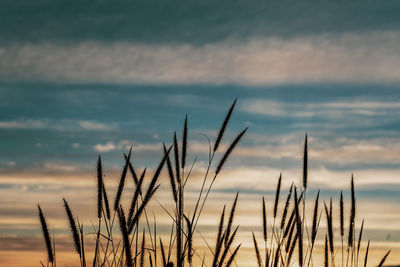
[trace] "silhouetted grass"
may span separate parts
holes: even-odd
[[[124,163],[114,201],[113,209],[110,210],[106,188],[103,177],[103,169],[100,155],[97,162],[97,225],[93,225],[94,233],[84,233],[83,225],[76,220],[65,198],[64,206],[71,232],[74,248],[80,259],[80,266],[86,266],[85,239],[87,235],[93,235],[96,242],[92,266],[136,267],[141,266],[193,266],[195,256],[202,262],[202,266],[220,267],[233,265],[241,245],[234,245],[239,227],[234,225],[239,192],[235,195],[228,217],[227,208],[223,207],[216,230],[217,234],[214,247],[207,244],[211,257],[200,255],[195,243],[196,238],[203,237],[197,225],[214,183],[230,156],[245,134],[248,128],[243,129],[230,143],[220,156],[219,148],[236,105],[235,99],[226,115],[213,145],[209,140],[209,158],[200,189],[192,210],[187,209],[185,203],[185,187],[197,158],[192,163],[188,163],[189,129],[187,116],[185,117],[181,140],[174,131],[171,147],[167,148],[164,144],[160,149],[161,160],[149,182],[144,183],[146,176],[145,168],[139,177],[130,160],[132,149],[124,157]],[[348,229],[345,228],[345,204],[342,191],[340,195],[338,216],[333,214],[332,201],[320,208],[320,191],[317,192],[312,210],[312,218],[306,218],[306,199],[309,186],[308,175],[308,138],[306,133],[304,142],[303,169],[299,185],[291,184],[283,203],[280,196],[284,194],[282,172],[278,178],[271,214],[267,210],[266,200],[263,195],[261,210],[263,242],[260,246],[254,233],[250,233],[254,247],[255,257],[254,262],[260,267],[289,267],[295,264],[299,266],[314,266],[314,249],[320,227],[321,217],[325,218],[327,227],[324,235],[324,266],[356,267],[359,263],[359,257],[362,250],[363,222],[357,239],[355,235],[356,202],[354,180],[351,175],[350,190],[351,198]],[[169,242],[164,242],[158,233],[155,215],[152,228],[146,210],[160,186],[158,181],[165,166],[171,192],[172,211],[158,203],[172,220]],[[40,220],[48,256],[47,263],[55,266],[54,252],[43,211],[38,205]],[[129,194],[124,189],[129,169],[136,189]],[[335,243],[334,228],[336,217],[340,228],[341,250]],[[368,240],[362,266],[367,267],[370,244]],[[128,208],[122,205],[123,194],[130,199]],[[115,234],[115,218],[119,224],[119,233]],[[347,245],[344,241],[345,229],[348,231]],[[382,259],[379,266],[383,265],[390,251]],[[272,216],[273,222],[269,226],[267,216]],[[220,158],[218,162],[214,162],[215,155]],[[171,162],[170,153],[174,155]]]

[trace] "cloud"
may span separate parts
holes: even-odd
[[[316,132],[308,136],[309,154],[309,158],[316,166],[329,166],[337,169],[345,166],[348,168],[358,168],[360,164],[367,168],[382,168],[390,164],[393,166],[400,163],[400,143],[397,138],[383,137],[367,138],[347,138],[335,135],[327,137],[326,135]],[[250,144],[243,143],[236,147],[232,156],[234,160],[238,160],[237,164],[241,166],[261,166],[265,163],[275,166],[285,166],[284,161],[290,161],[289,167],[296,165],[295,161],[300,163],[302,159],[304,136],[296,134],[273,136],[254,134],[249,134],[246,138]],[[208,151],[208,146],[201,142],[196,141],[192,141],[188,148],[190,153],[194,154],[198,153],[203,156],[207,155]],[[227,149],[228,144],[224,142],[221,146],[221,152]]]
[[[115,150],[129,150],[132,146],[132,150],[135,152],[145,151],[149,152],[158,152],[162,151],[162,145],[160,144],[138,144],[137,142],[126,140],[122,140],[116,143],[111,141],[109,141],[104,144],[97,144],[93,147],[95,151],[100,152],[109,152]]]
[[[156,44],[152,45],[123,42],[110,43],[100,42],[88,42],[64,44],[48,43],[37,43],[17,44],[4,48],[5,52],[0,57],[0,81],[35,81],[39,80],[50,81],[128,83],[163,84],[185,84],[189,83],[216,84],[234,83],[256,85],[333,82],[355,83],[378,82],[400,82],[400,56],[397,52],[400,46],[400,32],[368,32],[368,33],[335,35],[321,34],[287,39],[272,37],[252,39],[241,43],[230,40],[199,46],[187,44]]]
[[[29,119],[31,120],[19,121],[0,121],[0,128],[5,129],[39,129],[47,127],[48,125],[46,121],[37,120],[33,120]]]
[[[70,146],[73,146],[71,147],[77,149],[80,148],[80,144],[78,143],[74,143]]]
[[[105,144],[97,144],[94,146],[94,150],[101,153],[106,152],[112,151],[116,149],[116,147],[114,143],[112,142],[108,142]]]
[[[48,129],[62,131],[82,131],[80,130],[89,131],[109,131],[117,128],[119,126],[115,123],[107,124],[96,121],[84,120],[74,120],[68,119],[56,120],[40,119],[42,120],[26,119],[27,120],[21,119],[20,120],[0,121],[0,129]]]
[[[64,164],[57,162],[48,162],[40,172],[36,171],[27,170],[19,172],[5,172],[0,175],[0,185],[28,186],[28,191],[34,188],[46,191],[60,190],[64,187],[68,189],[72,187],[80,188],[87,191],[89,186],[95,185],[94,174],[96,170],[81,170],[80,166],[69,164]],[[288,188],[293,180],[296,184],[301,176],[301,166],[282,169],[278,167],[260,166],[240,166],[228,163],[215,182],[214,189],[219,190],[231,190],[252,191],[256,192],[265,191],[274,191],[277,179],[281,171],[283,173],[284,181],[283,186]],[[314,188],[329,189],[337,189],[348,188],[351,174],[353,173],[356,180],[357,188],[362,189],[366,189],[375,187],[377,190],[382,188],[395,189],[400,185],[400,170],[395,168],[375,169],[367,169],[359,168],[340,170],[335,170],[324,167],[317,167],[309,169],[309,185]],[[206,169],[201,164],[195,166],[191,174],[190,182],[187,190],[195,192],[200,190]],[[119,165],[118,168],[106,168],[107,177],[118,177],[121,169]],[[160,181],[167,190],[168,188],[167,172],[163,172]],[[116,186],[118,181],[114,179],[107,179],[108,182]],[[154,170],[155,166],[147,171],[150,177]],[[137,168],[143,168],[143,166],[137,166]]]
[[[347,138],[339,136],[334,137],[330,136],[328,141],[325,136],[315,133],[309,137],[309,155],[311,161],[318,166],[329,166],[332,168],[340,168],[346,166],[349,168],[357,168],[361,165],[371,168],[379,168],[388,164],[399,164],[400,142],[395,138],[373,138],[367,139]],[[293,162],[301,162],[303,145],[302,137],[294,134],[285,135],[281,135],[277,137],[257,134],[250,134],[246,137],[251,144],[242,144],[236,147],[232,156],[238,166],[253,166],[258,167],[268,162],[272,166],[281,166],[286,164],[279,163],[279,161],[289,161],[289,167],[293,166]],[[162,143],[146,144],[141,144],[135,141],[125,140],[117,142],[110,141],[103,143],[99,143],[93,146],[94,151],[101,153],[109,152],[114,150],[123,151],[127,151],[132,147],[134,153],[139,152],[151,152],[156,158],[162,150]],[[189,155],[200,155],[197,164],[203,165],[209,149],[205,142],[196,140],[192,140],[188,147],[188,151]],[[229,144],[224,141],[221,145],[221,151],[225,151]],[[250,145],[255,143],[258,145]]]
[[[3,215],[0,219],[0,231],[8,225],[12,225],[13,229],[30,229],[35,228],[38,233],[36,208],[35,203],[40,203],[45,210],[51,224],[55,224],[58,230],[69,229],[62,207],[62,197],[68,199],[75,212],[84,223],[90,225],[90,221],[96,216],[93,208],[95,204],[93,194],[96,187],[95,171],[89,173],[72,175],[68,173],[53,174],[52,177],[43,175],[34,180],[26,174],[7,178],[8,182],[16,183],[7,189],[0,188],[5,200],[0,205],[0,211]],[[259,219],[260,203],[261,196],[265,196],[268,209],[272,207],[275,189],[280,170],[267,168],[255,169],[245,168],[234,170],[225,170],[216,180],[200,222],[201,225],[215,225],[218,219],[218,215],[224,204],[231,203],[237,188],[240,192],[237,216],[235,220],[239,225],[258,227],[261,222]],[[356,169],[355,174],[356,190],[359,210],[358,217],[367,218],[368,228],[387,229],[398,229],[398,212],[400,208],[398,197],[393,188],[400,186],[396,177],[400,172],[380,171],[369,172]],[[345,199],[347,204],[349,193],[350,172],[334,172],[322,169],[312,169],[310,173],[310,189],[321,187],[322,191],[321,196],[325,200],[332,196],[336,201],[340,189],[345,190]],[[167,209],[172,209],[171,194],[167,175],[164,171],[159,181],[161,186],[150,205],[149,212],[157,214],[157,222],[162,225],[171,220],[158,205],[156,200],[163,204]],[[185,207],[189,210],[193,210],[201,184],[201,177],[193,177],[189,181],[185,190]],[[292,181],[298,183],[299,170],[290,170],[283,173],[282,195],[286,193]],[[113,195],[118,187],[118,172],[112,173],[107,172],[105,181],[109,194]],[[128,205],[133,188],[133,181],[129,178],[123,196],[123,205]],[[312,202],[315,191],[310,191],[309,200]],[[367,191],[374,187],[373,194],[369,195]],[[4,181],[6,175],[2,174],[0,181]],[[382,181],[377,181],[376,177],[383,177]],[[20,184],[28,186],[28,190],[24,189]],[[393,183],[382,186],[389,181]],[[151,178],[151,172],[147,175]],[[335,189],[329,191],[325,189]],[[24,198],[19,197],[24,194]]]
[[[113,128],[109,125],[105,125],[107,124],[91,121],[78,121],[78,125],[84,130],[99,130],[101,131],[106,130],[110,130]]]
[[[62,164],[54,163],[45,163],[44,166],[45,170],[49,171],[66,172],[73,172],[78,170],[78,166]]]
[[[0,166],[7,166],[12,167],[16,166],[16,162],[14,161],[4,160],[0,160]]]
[[[293,104],[283,103],[275,101],[267,100],[257,99],[255,100],[247,100],[243,101],[240,105],[240,109],[245,112],[255,114],[273,116],[283,116],[306,117],[310,117],[314,115],[314,112],[309,112],[302,110],[297,110],[295,113],[290,111],[294,109]],[[295,106],[299,105],[294,104]]]
[[[308,118],[318,116],[328,119],[334,117],[346,117],[350,115],[362,115],[368,117],[368,116],[383,115],[388,114],[392,115],[400,113],[400,102],[390,101],[352,100],[354,101],[342,100],[331,102],[282,102],[265,99],[248,99],[243,101],[240,106],[240,109],[245,112],[255,114],[273,116],[286,116],[300,118]]]

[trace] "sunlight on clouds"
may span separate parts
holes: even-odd
[[[374,144],[367,144],[339,145],[335,148],[313,147],[309,154],[311,161],[316,165],[310,170],[309,179],[315,187],[321,186],[325,188],[337,188],[347,183],[351,173],[355,174],[359,185],[388,184],[400,184],[400,170],[394,167],[362,169],[355,164],[383,164],[392,163],[396,165],[399,161],[398,156],[400,144],[388,142],[385,146]],[[261,184],[265,184],[269,190],[271,186],[267,180],[271,179],[275,180],[281,171],[291,182],[301,176],[301,147],[297,145],[274,146],[268,145],[257,147],[239,147],[232,157],[231,162],[226,165],[220,177],[230,181],[221,185],[217,182],[215,186],[227,189],[231,188],[250,189],[255,189]],[[86,164],[73,164],[56,161],[43,162],[43,167],[40,172],[38,170],[12,171],[0,174],[1,184],[46,184],[63,185],[66,181],[73,180],[79,181],[78,185],[86,186],[89,178],[95,176],[95,166]],[[196,161],[191,176],[191,180],[199,190],[206,167],[205,161]],[[124,149],[110,141],[105,144],[98,144],[93,148],[98,152],[103,153],[117,149]],[[155,153],[161,151],[161,145],[153,144],[134,146],[134,152],[147,151]],[[270,160],[286,159],[293,159],[296,163],[284,168],[278,168],[275,164],[271,165]],[[119,177],[121,164],[109,165],[104,172],[113,177]],[[334,169],[326,167],[329,162],[345,167],[341,169]],[[207,148],[203,145],[203,158],[208,152]],[[139,170],[146,166],[137,165],[133,163]],[[257,164],[248,165],[257,158]],[[147,173],[153,173],[149,169]],[[333,179],[337,183],[331,183]],[[188,147],[193,149],[192,145]]]
[[[322,82],[399,82],[400,72],[400,58],[397,52],[400,42],[399,32],[369,32],[365,34],[351,34],[333,35],[325,34],[287,39],[282,39],[275,37],[258,38],[241,43],[226,40],[218,43],[195,46],[188,44],[167,44],[153,45],[122,42],[110,44],[95,42],[87,42],[65,45],[46,43],[13,45],[4,49],[4,53],[0,55],[0,79],[4,81],[15,80],[27,81],[31,80],[89,82],[173,84],[192,83],[208,83],[219,84],[228,83],[251,84],[307,83]]]
[[[27,185],[29,189],[16,186],[10,189],[0,191],[6,201],[0,203],[0,212],[4,215],[0,220],[0,241],[12,242],[10,251],[25,251],[27,243],[35,243],[43,246],[37,214],[36,203],[40,203],[46,215],[50,227],[56,229],[58,250],[60,254],[70,252],[72,248],[68,233],[68,224],[62,206],[62,197],[68,200],[73,211],[85,225],[90,225],[96,217],[96,182],[95,173],[85,176],[79,175],[72,179],[70,175],[65,179],[59,174],[56,179],[34,179],[30,183],[37,183],[40,187],[32,187],[27,181],[15,180]],[[243,262],[244,266],[254,266],[254,257],[250,232],[254,230],[259,237],[261,230],[261,196],[265,196],[269,215],[273,209],[274,193],[279,171],[264,169],[253,171],[246,169],[240,170],[227,168],[218,179],[207,203],[199,223],[199,228],[207,242],[213,244],[215,240],[217,220],[225,203],[229,209],[236,191],[226,192],[220,191],[229,188],[242,189],[244,192],[240,193],[234,225],[241,225],[237,239],[244,244],[239,256],[238,262]],[[357,223],[363,218],[366,220],[365,235],[383,240],[388,233],[393,233],[393,241],[383,243],[373,242],[376,255],[371,256],[371,263],[389,246],[397,251],[400,238],[398,225],[400,206],[396,203],[383,200],[368,199],[360,196],[357,203]],[[148,214],[157,214],[158,230],[161,238],[168,240],[169,226],[173,221],[158,203],[172,212],[174,206],[171,202],[172,197],[165,172],[160,179],[161,187],[148,207]],[[185,207],[186,211],[193,210],[200,183],[202,173],[196,173],[189,181],[185,196],[186,202]],[[119,173],[111,173],[107,172],[105,181],[110,199],[112,200],[118,184]],[[283,199],[293,178],[298,176],[298,171],[284,172],[282,194]],[[130,199],[128,195],[134,191],[133,182],[129,176],[123,195],[122,204],[127,207]],[[322,173],[318,170],[311,170],[311,184],[316,182],[315,176],[330,180],[329,173]],[[197,232],[195,238],[196,247],[206,250],[206,244]],[[357,171],[356,178],[357,195],[362,191],[362,175]],[[348,192],[350,174],[343,172],[343,188]],[[45,253],[44,247],[37,247],[34,258],[42,258]],[[315,196],[315,192],[310,192],[307,214],[312,212],[312,201]],[[16,231],[25,231],[30,234],[23,236],[12,233],[5,235],[11,227]],[[328,201],[330,194],[322,192],[322,200]],[[378,177],[386,176],[372,171],[371,176]],[[337,171],[335,174],[335,185],[339,184]],[[256,190],[252,193],[246,192],[248,188]],[[324,220],[321,224],[321,231],[324,231]],[[58,185],[45,184],[57,181]],[[334,200],[337,204],[338,195],[334,195]],[[273,219],[270,215],[268,219],[271,224]],[[375,229],[380,229],[380,233],[374,233]],[[334,215],[338,212],[335,204]],[[346,215],[349,208],[346,202]],[[331,179],[327,185],[333,184]],[[19,198],[23,193],[25,198]],[[392,261],[398,260],[393,256]],[[85,230],[90,232],[89,226]],[[280,205],[279,212],[283,209]],[[349,196],[345,195],[345,201]],[[94,244],[90,243],[88,247]]]
[[[116,147],[114,143],[112,142],[108,142],[105,144],[97,144],[94,146],[94,150],[101,153],[106,152],[108,152],[116,149]]]
[[[309,145],[310,149],[309,153],[311,161],[324,165],[328,163],[334,163],[351,167],[351,164],[376,164],[400,163],[399,152],[400,154],[400,142],[394,138],[376,138],[365,140],[350,139],[342,137],[329,140],[322,139],[321,134],[317,136],[309,136]],[[240,146],[236,148],[233,157],[241,159],[245,164],[250,163],[252,159],[258,159],[258,166],[261,161],[268,165],[270,159],[274,160],[291,159],[300,163],[302,158],[302,146],[298,139],[298,136],[290,135],[277,138],[266,136],[251,135],[247,139],[258,143],[262,142],[268,144],[260,144],[256,146]],[[200,142],[192,142],[188,149],[193,153],[200,153],[207,156],[208,150],[208,146]],[[227,147],[226,143],[220,147],[224,151]]]
[[[45,163],[44,166],[45,169],[49,171],[65,172],[69,172],[76,171],[78,168],[78,166],[69,165],[53,163]]]

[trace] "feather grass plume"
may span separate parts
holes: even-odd
[[[293,224],[295,214],[295,210],[293,209],[291,213],[291,217],[290,215],[288,222],[284,231],[283,237],[285,238],[288,234],[292,224]]]
[[[226,208],[224,204],[223,210],[221,214],[219,223],[218,228],[216,243],[217,244],[219,244],[221,241],[221,239],[223,231],[224,222],[225,212],[225,208]]]
[[[141,249],[140,258],[140,267],[144,267],[144,264],[145,260],[144,262],[145,250],[145,230],[143,230],[142,241]]]
[[[226,233],[224,232],[221,237],[219,241],[216,245],[215,252],[214,251],[214,256],[212,265],[213,267],[217,267],[219,263],[219,256],[222,250],[223,240]]]
[[[281,250],[281,245],[279,242],[275,253],[274,263],[274,267],[278,267],[279,265],[279,257]]]
[[[99,154],[97,165],[97,216],[99,219],[101,218],[102,208],[103,187],[103,176],[102,169],[101,158]]]
[[[128,230],[129,235],[132,231],[135,224],[138,223],[140,217],[143,212],[144,209],[147,205],[152,197],[158,189],[160,186],[161,185],[157,185],[153,190],[146,195],[146,197],[141,204],[137,210],[137,211],[131,220],[128,229]]]
[[[319,199],[320,191],[318,191],[317,196],[315,200],[314,210],[313,217],[312,225],[311,238],[311,243],[313,246],[316,238],[317,232],[317,227],[318,209]]]
[[[291,224],[288,224],[288,228],[290,225],[290,229],[289,232],[287,236],[287,241],[285,249],[286,253],[288,252],[291,244],[294,231],[296,224],[293,220]]]
[[[325,203],[324,202],[325,211],[327,220],[328,230],[329,245],[330,251],[333,255],[334,250],[333,243],[333,228],[332,217],[330,211],[328,211],[328,209]]]
[[[109,202],[107,194],[104,183],[104,180],[102,184],[103,190],[102,189],[103,193],[103,198],[105,206],[106,216],[109,221],[111,216]]]
[[[157,181],[159,177],[166,160],[172,147],[170,147],[164,155],[155,172],[154,173],[153,177],[148,187],[148,189],[145,196],[144,201],[149,200],[148,198],[150,197]]]
[[[187,121],[187,116],[186,114],[184,125],[182,141],[182,150],[181,161],[182,169],[186,168],[185,167],[186,162],[187,144],[187,136],[188,132]]]
[[[158,185],[156,188],[155,185],[156,183],[167,158],[172,147],[170,147],[164,155],[155,172],[146,192],[145,196],[141,205],[138,209],[135,215],[131,221],[130,222],[128,229],[128,233],[131,233],[133,229],[134,224],[139,220],[139,218],[145,207],[147,205],[151,198],[158,188]]]
[[[351,216],[353,217],[353,221],[356,215],[356,202],[355,195],[354,178],[352,173],[351,180]]]
[[[221,159],[216,169],[215,174],[217,175],[221,170],[225,162],[229,156],[232,152],[235,147],[246,132],[248,128],[245,128],[234,140],[229,147]]]
[[[362,238],[364,226],[364,220],[363,218],[359,234],[357,249],[357,258],[358,260],[358,256],[360,251]]]
[[[354,225],[356,209],[355,195],[354,184],[353,174],[352,173],[351,180],[351,209],[350,216],[349,229],[348,242],[348,246],[350,249],[353,245],[354,237]]]
[[[237,253],[240,248],[241,244],[239,244],[231,255],[228,261],[227,262],[226,267],[227,267],[231,266],[232,262],[233,262],[235,257]]]
[[[229,236],[228,241],[225,245],[224,251],[223,252],[219,261],[219,267],[222,267],[225,259],[229,251],[235,237],[238,229],[239,227],[237,226],[230,237]],[[225,234],[225,237],[229,235]]]
[[[187,259],[190,264],[192,262],[193,250],[193,231],[192,226],[190,220],[186,217],[188,216],[184,216],[185,222],[186,220],[187,230],[187,242],[188,246]]]
[[[124,252],[125,250],[126,263],[127,267],[133,267],[133,263],[130,245],[129,235],[128,234],[125,216],[122,207],[120,207],[117,211],[119,220],[120,230],[123,238]]]
[[[328,248],[328,239],[327,235],[325,235],[325,239],[324,252],[324,266],[327,267],[328,267],[329,263],[328,255],[329,257]]]
[[[262,267],[262,263],[260,254],[256,238],[255,237],[254,233],[252,233],[253,240],[256,256],[258,267]]]
[[[382,259],[379,264],[378,267],[382,267],[391,251],[392,250],[389,250]]]
[[[125,162],[121,176],[117,192],[114,203],[114,209],[116,212],[119,208],[120,200],[121,200],[122,192],[124,187],[126,175],[127,173],[127,169],[130,161],[131,153],[132,148],[131,148]]]
[[[178,141],[177,140],[176,132],[174,132],[174,150],[175,166],[175,170],[176,178],[179,185],[181,182],[180,174],[179,153]]]
[[[299,204],[297,200],[297,189],[298,188],[294,187],[294,200],[295,210],[296,226],[297,230],[298,248],[298,256],[299,266],[302,267],[303,265],[303,243],[302,226],[302,222],[299,211]]]
[[[134,194],[132,198],[128,215],[128,225],[130,225],[137,202],[141,191],[142,183],[143,183],[146,171],[146,168],[145,168],[142,173],[138,181]]]
[[[290,263],[293,256],[294,251],[296,246],[296,244],[298,237],[298,233],[296,232],[295,238],[294,236],[291,246],[290,244],[290,247],[289,252],[287,258],[287,264],[288,262],[287,266]]]
[[[166,160],[167,164],[167,168],[170,182],[172,194],[173,194],[173,198],[176,204],[177,202],[177,194],[176,183],[173,171],[171,162],[169,156],[167,156]],[[166,150],[165,144],[163,144],[164,152],[165,155],[167,152],[167,148]]]
[[[265,199],[263,195],[262,202],[262,210],[263,226],[263,237],[265,242],[267,242],[267,219],[266,210]]]
[[[74,245],[74,247],[79,256],[81,257],[81,246],[80,239],[77,226],[71,210],[65,198],[63,198],[64,204],[65,209],[66,213],[69,223],[70,229],[72,234]]]
[[[54,256],[51,241],[47,225],[44,215],[40,207],[40,205],[38,205],[39,215],[39,217],[42,229],[43,235],[45,242],[48,254],[48,261],[52,263],[54,262]]]
[[[179,156],[179,150],[176,132],[174,132],[174,140],[173,138],[174,146],[175,172],[177,181],[178,189],[177,215],[176,222],[176,247],[177,267],[179,267],[183,266],[182,259],[183,261],[182,248],[182,237],[183,203],[183,198],[182,196],[183,192],[182,183],[180,175]]]
[[[136,185],[138,182],[138,177],[133,166],[129,160],[128,165],[128,167],[132,176],[133,179]],[[124,152],[124,156],[125,160],[127,160],[127,156]]]
[[[228,112],[218,133],[218,135],[216,141],[215,141],[213,149],[214,153],[216,152],[218,148],[223,136],[227,125],[229,121],[235,106],[237,99],[235,99]]]
[[[279,199],[281,187],[282,173],[280,173],[276,190],[275,197],[273,213],[274,220],[276,218],[277,214],[278,207],[279,203]]]
[[[307,189],[308,171],[308,147],[307,134],[306,132],[305,139],[304,147],[303,162],[303,188],[306,189]]]
[[[225,246],[226,246],[229,240],[234,217],[235,216],[235,212],[237,203],[239,192],[237,192],[233,203],[232,206],[230,213],[226,230],[225,241]]]
[[[84,240],[83,225],[79,224],[79,220],[78,223],[80,233],[81,249],[82,267],[86,267],[86,262],[85,251]]]
[[[285,225],[286,220],[289,207],[291,197],[293,188],[293,182],[289,190],[289,191],[285,204],[284,209],[282,215],[280,229],[283,230]]]
[[[339,204],[340,214],[340,234],[343,239],[344,233],[344,206],[343,195],[343,191],[341,191]]]
[[[368,258],[370,244],[370,240],[369,239],[367,246],[364,259],[364,267],[365,267],[367,266]]]
[[[265,266],[269,266],[270,259],[270,255],[269,252],[267,248],[265,248]]]

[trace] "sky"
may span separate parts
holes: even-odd
[[[213,141],[230,105],[237,97],[237,104],[223,141],[224,149],[243,128],[250,128],[233,154],[216,183],[201,224],[213,241],[215,230],[211,228],[224,204],[232,201],[236,191],[240,190],[238,220],[243,227],[242,240],[250,240],[249,231],[260,231],[261,219],[259,212],[262,196],[272,200],[278,176],[282,171],[284,190],[288,189],[292,181],[298,184],[301,176],[303,143],[306,132],[309,139],[309,170],[311,197],[319,188],[325,201],[331,196],[337,200],[342,189],[349,199],[350,176],[353,172],[357,191],[359,221],[365,218],[366,236],[376,243],[377,251],[389,247],[400,252],[400,36],[400,1],[382,1],[220,1],[98,1],[1,0],[0,6],[0,158],[0,254],[4,261],[0,266],[36,266],[45,258],[36,207],[39,202],[60,239],[67,238],[67,225],[62,209],[62,197],[66,197],[80,218],[88,224],[95,218],[95,174],[97,157],[101,153],[106,174],[105,182],[114,193],[123,163],[123,153],[133,146],[132,163],[139,169],[154,169],[159,161],[163,141],[170,145],[175,130],[181,136],[184,118],[188,115],[189,133],[188,159],[191,163],[198,154],[187,198],[192,201],[199,187],[208,153],[207,136]],[[166,173],[157,200],[167,202],[170,198]],[[154,206],[161,225],[170,223],[167,216]],[[36,261],[30,263],[21,262],[15,255],[22,252]],[[69,242],[60,241],[60,255],[71,249]],[[400,263],[400,258],[393,255],[390,263]]]

